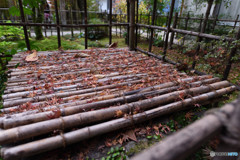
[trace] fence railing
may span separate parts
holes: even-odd
[[[216,21],[234,22],[233,30],[237,26],[239,15],[235,20],[231,20],[214,18],[209,18],[210,10],[212,6],[212,0],[208,1],[208,7],[204,18],[193,18],[188,15],[187,17],[178,17],[178,14],[173,15],[173,6],[176,0],[172,0],[170,11],[167,16],[157,15],[156,7],[157,1],[155,0],[152,13],[148,15],[140,14],[138,12],[139,3],[138,0],[127,0],[127,23],[114,23],[112,20],[114,14],[112,12],[112,3],[110,3],[110,12],[106,14],[108,14],[108,23],[104,24],[89,24],[88,19],[87,2],[84,0],[84,11],[78,11],[84,14],[84,24],[61,24],[57,1],[55,0],[55,8],[56,22],[55,24],[43,23],[31,23],[27,21],[24,12],[22,4],[22,0],[18,0],[19,5],[21,13],[21,23],[0,23],[0,25],[17,26],[22,26],[24,31],[25,38],[27,49],[30,50],[31,48],[28,34],[27,27],[36,26],[55,27],[57,30],[58,47],[61,48],[61,37],[60,33],[63,28],[83,28],[85,33],[85,48],[88,49],[88,27],[108,27],[109,33],[109,45],[112,41],[112,26],[123,26],[127,27],[127,34],[129,38],[129,46],[131,50],[135,49],[139,51],[143,51],[137,47],[138,41],[138,36],[135,36],[141,28],[147,28],[150,32],[147,37],[149,39],[149,43],[148,52],[144,51],[145,54],[154,55],[149,53],[152,51],[153,38],[154,30],[161,30],[165,32],[165,36],[163,50],[163,56],[156,56],[166,61],[173,62],[167,59],[167,49],[172,47],[173,42],[175,33],[197,37],[197,43],[201,42],[203,38],[207,38],[213,40],[219,40],[223,37],[219,36],[205,33],[206,28],[209,21],[214,21],[213,26],[213,30],[216,26]],[[228,61],[223,74],[223,79],[227,79],[233,62],[232,57],[236,56],[237,47],[231,49],[230,55],[227,61]],[[189,20],[199,20],[200,24],[198,32],[188,30],[188,26]],[[166,17],[166,27],[156,26],[158,16],[160,18]],[[240,29],[235,38],[225,37],[225,41],[231,42],[239,39],[240,33]],[[184,29],[178,29],[179,21],[181,19],[185,19]],[[143,15],[148,17],[148,24],[151,25],[142,24],[141,20]],[[193,61],[192,67],[188,68],[194,70],[197,62],[196,57]],[[200,45],[198,45],[195,52],[194,57],[198,56],[200,49]],[[185,37],[184,35],[182,45],[184,45]],[[199,72],[195,70],[195,74]],[[135,10],[137,14],[135,16]],[[135,2],[137,4],[135,7]]]
[[[204,18],[194,18],[194,19],[202,21],[203,22],[199,24],[199,32],[195,32],[182,29],[178,29],[176,28],[178,16],[179,15],[175,14],[175,22],[171,27],[171,23],[173,18],[173,10],[175,2],[175,0],[172,0],[171,3],[170,14],[169,12],[167,27],[162,27],[154,25],[154,20],[156,16],[156,11],[157,10],[153,9],[152,18],[152,25],[139,24],[139,23],[136,24],[137,28],[135,34],[139,33],[137,31],[139,27],[143,27],[147,28],[151,30],[151,33],[149,41],[149,48],[148,52],[144,51],[141,49],[137,47],[137,39],[138,41],[137,35],[135,39],[136,43],[135,49],[139,51],[147,54],[151,56],[155,54],[151,53],[152,49],[153,34],[152,30],[160,30],[165,32],[165,37],[163,49],[163,56],[154,56],[159,58],[160,59],[165,60],[169,62],[173,62],[171,61],[166,59],[168,46],[173,44],[173,39],[174,33],[178,33],[186,35],[189,35],[197,37],[197,43],[199,43],[205,38],[215,40],[219,40],[223,38],[220,36],[210,34],[206,34],[205,32],[209,18],[210,12],[212,6],[213,0],[208,1],[208,5],[205,16]],[[225,69],[223,73],[223,79],[225,80],[228,78],[231,68],[233,62],[233,58],[236,54],[237,50],[237,45],[235,45],[230,51],[230,55],[227,60],[226,58],[227,63],[225,67]],[[200,51],[200,44],[198,44],[195,50],[193,63],[191,68],[188,68],[196,73],[200,73],[201,72],[195,70],[195,65],[196,67],[197,61],[196,56],[198,56]],[[226,36],[225,36],[224,40],[229,42],[230,43],[235,40],[239,40],[240,38],[240,26],[239,29],[235,37],[236,38],[230,38]],[[236,18],[236,20],[232,22],[236,22],[235,23],[234,29],[235,28],[238,21]],[[136,21],[134,21],[129,24],[134,26],[135,22]],[[169,40],[169,36],[170,32],[172,37]],[[154,0],[154,4],[158,3],[156,2],[158,1]],[[187,29],[187,24],[186,22],[185,29]],[[136,20],[137,22],[138,20],[138,15]],[[189,21],[190,18],[185,19]],[[179,64],[175,62],[174,64]],[[137,0],[137,4],[138,6],[138,2]],[[214,20],[217,21],[217,19]]]
[[[214,160],[227,159],[237,159],[239,156],[240,146],[239,148],[240,132],[239,122],[240,116],[240,96],[237,100],[230,104],[228,104],[219,109],[207,111],[204,117],[172,135],[168,137],[148,150],[139,154],[132,158],[132,160],[151,160],[155,159],[172,160],[180,160],[185,159],[191,155],[199,148],[212,138],[219,136],[220,138],[220,143],[215,151],[209,151],[208,156],[214,158]]]

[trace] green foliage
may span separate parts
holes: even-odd
[[[107,157],[102,157],[101,160],[126,160],[128,158],[126,154],[125,148],[123,147],[118,148],[120,147],[111,147],[110,151],[107,153]]]
[[[91,40],[95,40],[105,38],[103,37],[107,36],[108,31],[106,27],[88,27],[88,38]],[[97,18],[93,18],[90,20],[90,24],[104,24],[104,23],[101,19]]]
[[[10,41],[22,39],[24,38],[24,33],[22,27],[12,26],[0,26],[0,36],[1,40],[8,41]],[[7,21],[7,23],[11,23],[11,21]]]
[[[33,14],[32,13],[32,10],[30,10],[34,7],[38,7],[39,5],[40,2],[41,4],[41,0],[23,0],[23,3],[22,1],[23,6],[24,14],[29,15]],[[19,7],[14,6],[10,8],[9,11],[11,15],[16,16],[20,16],[21,14],[20,15],[20,11]]]
[[[164,43],[162,36],[163,35],[159,35],[156,33],[154,37],[153,44],[155,46],[159,47],[163,47]]]

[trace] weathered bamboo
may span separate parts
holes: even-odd
[[[88,100],[86,100],[70,103],[66,103],[58,106],[52,106],[52,110],[54,107],[57,109],[61,109],[60,111],[62,116],[65,116],[70,115],[84,111],[87,111],[91,109],[98,109],[103,107],[107,107],[116,104],[120,104],[133,102],[141,99],[145,99],[147,94],[147,96],[154,96],[162,94],[165,94],[171,91],[177,90],[180,86],[173,87],[171,86],[175,86],[179,82],[170,82],[165,84],[157,85],[152,87],[148,87],[143,89],[135,90],[136,91],[123,92],[122,94],[116,95],[109,95],[96,98],[94,99],[97,100],[102,100],[104,101],[89,103],[91,104],[81,105],[88,102]],[[48,111],[50,112],[46,112],[33,115],[28,115],[24,117],[22,115],[18,116],[8,116],[7,119],[0,119],[0,126],[3,126],[3,128],[10,128],[18,126],[46,120],[49,120],[49,115],[55,114],[54,113],[54,111]],[[194,82],[189,84],[192,88],[198,85],[212,83],[219,79],[213,78],[213,79],[209,79],[201,81]],[[186,82],[191,79],[185,79],[185,83]],[[65,106],[69,106],[66,109]],[[133,96],[126,96],[128,95],[132,95]],[[133,95],[134,94],[135,94],[138,93],[137,95]],[[123,96],[124,97],[119,97],[119,96]],[[106,100],[109,99],[110,97],[110,100]]]
[[[226,67],[223,74],[223,79],[226,80],[227,79],[230,72],[233,61],[233,59],[232,59],[236,54],[238,46],[236,45],[231,49],[230,53]],[[236,35],[236,40],[239,40],[240,38],[240,26],[239,29]]]
[[[171,4],[169,16],[168,21],[166,34],[164,43],[163,52],[163,60],[165,60],[167,52],[168,44],[168,40],[169,34],[171,30],[170,31],[171,24],[173,13],[175,2],[175,0],[171,0]]]
[[[174,40],[174,36],[175,32],[172,32],[171,35],[169,45],[169,49],[172,49],[173,42]],[[178,14],[176,11],[174,21],[172,28],[176,28],[178,19]]]
[[[38,96],[31,98],[25,98],[13,101],[7,102],[3,102],[3,107],[5,108],[13,106],[22,104],[28,102],[36,102],[43,101],[50,98],[57,97],[61,98],[70,96],[75,95],[76,95],[82,92],[83,91],[71,91],[69,92],[59,93],[44,95]],[[148,75],[146,74],[137,74],[135,75],[129,75],[118,77],[112,78],[112,80],[115,79],[119,79],[119,78],[121,79],[134,77],[139,76],[139,77]],[[101,80],[97,80],[100,82],[107,81],[103,79],[99,79]]]
[[[131,51],[135,50],[135,0],[128,0],[130,3],[130,20],[129,29],[130,27],[129,32],[129,50]]]
[[[124,85],[140,83],[143,80],[137,80],[133,81],[130,81],[116,84],[110,85],[100,86],[95,88],[81,89],[79,89],[85,85],[81,83],[77,83],[73,85],[63,86],[57,87],[53,87],[52,91],[63,91],[71,89],[82,90],[84,91],[81,93],[86,93],[98,91],[106,89],[111,89],[117,87],[124,86]],[[27,90],[33,89],[36,87],[34,86],[30,87],[25,87],[18,89],[19,88],[14,88],[10,90],[10,94],[6,94],[2,96],[3,99],[7,99],[12,98],[19,97],[23,98],[28,96],[32,93],[40,94],[44,91],[45,91],[44,89],[28,91],[24,91]],[[18,92],[16,93],[11,93],[13,92]],[[106,77],[103,75],[102,75],[102,76]]]
[[[134,110],[136,107],[142,110],[150,109],[150,108],[171,102],[179,98],[179,96],[186,96],[189,94],[192,96],[208,92],[214,89],[215,90],[229,86],[229,82],[225,81],[221,81],[223,82],[219,82],[206,86],[198,87],[187,90],[177,91],[159,96],[149,99],[144,100],[123,105],[115,107],[82,113],[72,115],[46,121],[31,124],[7,130],[1,132],[0,137],[0,144],[4,144],[19,141],[19,140],[28,138],[39,135],[44,134],[57,129],[63,129],[70,128],[75,126],[84,125],[91,123],[110,119],[116,116],[116,111],[120,111],[124,114]],[[22,137],[17,136],[22,134]],[[51,115],[44,115],[48,117]],[[65,109],[65,114],[67,113]]]
[[[44,152],[55,149],[63,147],[89,138],[109,132],[133,125],[134,124],[142,122],[162,115],[189,108],[188,106],[190,106],[195,103],[200,103],[220,96],[231,92],[235,90],[235,86],[230,86],[232,87],[225,88],[211,92],[210,92],[181,101],[173,103],[153,109],[131,116],[131,118],[121,118],[103,123],[87,127],[56,136],[39,140],[37,141],[31,142],[13,147],[1,149],[1,156],[6,160],[26,157]],[[22,135],[28,135],[28,132],[22,130],[18,130],[23,132]],[[9,138],[9,135],[5,135],[5,137]],[[15,134],[17,133],[12,133]]]
[[[205,15],[205,17],[203,23],[201,27],[201,29],[200,33],[204,33],[205,32],[208,20],[212,6],[214,0],[209,0],[208,3],[207,9]],[[192,69],[195,69],[196,63],[196,57],[199,53],[200,49],[200,44],[198,44],[196,48],[196,50],[194,56],[193,62],[192,65]],[[202,38],[200,37],[198,37],[197,42],[198,43],[202,41]]]
[[[81,67],[80,71],[81,70],[86,70],[90,68],[84,68],[81,66],[87,67],[91,66],[92,62],[92,60],[90,61],[83,61],[79,63],[79,61],[76,61],[76,64],[63,64],[57,65],[45,66],[37,68],[35,70],[31,68],[32,67],[17,70],[12,72],[7,75],[9,76],[13,76],[29,74],[38,73],[39,70],[47,70],[48,72],[49,73],[57,71],[59,71],[59,68],[63,68],[65,69],[69,68],[69,70],[76,69],[78,69],[78,67]],[[143,61],[148,59],[141,57],[143,58],[138,57],[130,58],[128,57],[130,56],[125,56],[120,58],[128,58],[128,59],[130,62],[129,64]],[[110,64],[105,65],[103,60],[103,59],[98,59],[98,62],[101,62],[100,65],[104,65],[106,66]],[[112,57],[114,58],[104,59],[104,60],[108,60],[115,59],[115,60],[120,59],[117,57]],[[139,58],[136,60],[134,59]],[[119,66],[121,66],[120,64]]]
[[[190,82],[194,80],[194,78],[188,78],[184,79],[179,79],[179,82],[172,82],[165,83],[158,85],[145,88],[134,90],[126,92],[123,92],[123,94],[124,96],[136,94],[141,92],[145,92],[153,90],[158,88],[159,89],[169,87],[171,87],[179,83],[181,84],[181,82]],[[203,76],[201,77],[199,77],[201,81],[194,82],[187,84],[190,85],[192,87],[199,85],[208,84],[213,83],[219,81],[219,78],[204,79],[208,77]],[[72,102],[63,104],[60,104],[56,106],[52,106],[41,108],[41,111],[44,110],[59,108],[65,108],[65,105],[70,106],[74,106],[78,105],[83,102],[81,101],[76,101]],[[1,108],[1,112],[6,113],[11,113],[15,110],[17,110],[20,108],[18,107],[8,107],[10,108],[2,109]],[[98,102],[94,102],[89,106],[97,106],[98,104]],[[15,115],[9,115],[6,117],[11,117]],[[35,103],[34,103],[31,105],[39,105]],[[28,115],[27,111],[23,113],[25,113]],[[30,113],[35,110],[31,110]],[[140,82],[143,80],[139,80]],[[115,101],[117,100],[111,99]],[[34,111],[38,111],[40,110],[36,110]],[[32,113],[36,113],[38,112],[34,112]],[[118,103],[118,102],[119,101],[115,102]],[[112,104],[111,102],[110,105]],[[86,107],[89,108],[91,107]],[[119,100],[121,100],[120,98]],[[101,103],[102,105],[102,102]]]
[[[152,19],[151,25],[154,25],[155,21],[156,14],[157,0],[154,0],[153,8]],[[150,32],[149,44],[148,48],[149,46],[148,51],[151,52],[152,50],[153,36],[153,31],[155,30],[151,29]]]
[[[185,29],[186,31],[188,27],[188,23],[190,16],[188,11],[187,17],[185,21],[184,31]],[[183,36],[182,44],[184,47],[185,41],[185,36]]]
[[[239,112],[239,100],[231,104],[226,105],[219,110],[207,115],[173,135],[171,135],[159,143],[147,150],[139,154],[132,158],[132,160],[143,160],[141,159],[148,160],[157,159],[160,157],[165,160],[176,160],[176,159],[180,160],[185,159],[192,154],[205,143],[211,138],[212,138],[222,131],[226,137],[226,131],[222,129],[226,125],[230,127],[232,128],[232,123],[235,123],[235,125],[239,123]],[[232,152],[239,151],[231,149],[227,150],[230,148],[226,148],[223,150],[217,150],[217,152],[225,152],[227,151]],[[225,124],[223,120],[227,121],[227,124]],[[235,130],[230,133],[236,132],[236,127]],[[218,156],[213,159],[218,159]],[[236,160],[236,157],[232,158]],[[224,155],[224,158],[223,159],[226,159]]]

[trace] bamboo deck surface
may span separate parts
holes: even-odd
[[[139,123],[143,121],[192,106],[203,103],[211,103],[212,100],[234,91],[235,87],[230,85],[228,81],[222,81],[209,75],[205,76],[189,76],[184,73],[178,72],[174,66],[136,52],[130,52],[126,49],[94,49],[80,51],[76,50],[66,51],[38,52],[38,60],[35,62],[27,62],[24,60],[28,53],[19,53],[15,55],[9,63],[8,80],[3,97],[3,105],[2,114],[0,118],[0,126],[2,130],[0,133],[0,145],[9,145],[12,147],[1,148],[1,154],[4,159],[11,159],[15,158],[26,157],[69,145],[85,139],[125,127],[133,123]],[[131,121],[128,119],[132,116]]]

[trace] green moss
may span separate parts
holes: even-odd
[[[145,149],[149,148],[151,145],[152,147],[153,141],[139,141],[135,146],[129,149],[129,151],[127,151],[127,155],[130,156],[136,154],[134,153],[138,153]]]

